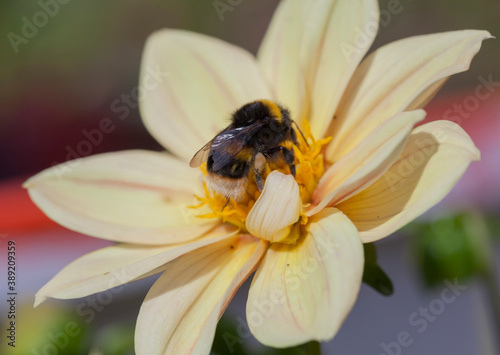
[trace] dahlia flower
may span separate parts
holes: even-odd
[[[439,121],[413,127],[425,117],[424,107],[450,75],[467,70],[483,40],[491,37],[487,31],[466,30],[411,37],[383,46],[364,58],[375,36],[379,12],[377,0],[283,0],[277,9],[256,58],[243,49],[220,40],[187,31],[167,29],[152,34],[146,44],[142,62],[140,112],[148,130],[168,152],[126,151],[86,157],[61,174],[57,167],[50,168],[29,179],[25,184],[33,201],[52,219],[72,230],[118,243],[83,256],[68,265],[36,294],[36,306],[49,297],[62,299],[82,297],[152,275],[162,273],[144,299],[137,322],[135,340],[137,354],[209,354],[217,323],[239,286],[255,271],[246,307],[249,330],[263,345],[285,348],[313,340],[325,341],[333,338],[354,304],[361,285],[364,261],[362,243],[373,242],[389,235],[439,202],[480,154],[468,135],[455,122]],[[265,172],[263,192],[251,180],[247,187],[248,199],[243,202],[229,201],[206,187],[204,169],[192,169],[187,165],[194,153],[226,126],[229,115],[244,104],[263,98],[287,107],[305,135],[294,148],[297,169],[295,179],[285,167]],[[159,85],[151,85],[148,74],[153,67],[169,74]]]

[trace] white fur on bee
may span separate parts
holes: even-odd
[[[246,187],[248,178],[246,177],[237,179],[233,179],[222,177],[218,175],[209,173],[206,180],[208,188],[217,193],[226,197],[231,198],[237,202],[244,200],[247,196]]]
[[[255,157],[254,166],[257,171],[261,172],[265,169],[267,161],[266,160],[266,159],[262,153],[257,153]]]

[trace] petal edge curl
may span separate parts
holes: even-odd
[[[292,225],[298,221],[302,208],[302,202],[298,185],[293,176],[284,174],[278,171],[273,171],[268,176],[265,182],[264,189],[252,208],[246,219],[246,228],[252,234],[262,239],[272,242],[285,242],[290,233]],[[295,243],[295,240],[290,241]]]
[[[480,156],[479,151],[465,131],[455,123],[448,121],[434,121],[416,128],[413,132],[400,158],[387,173],[365,190],[336,206],[341,210],[351,219],[358,229],[363,242],[373,242],[389,235],[420,215],[444,198],[463,174],[471,162],[479,160]]]
[[[313,197],[313,203],[318,205],[308,212],[307,215],[312,215],[326,206],[333,206],[355,194],[367,187],[385,173],[399,157],[415,124],[425,118],[426,113],[422,110],[403,112],[396,115],[380,126],[356,147],[327,170],[320,181]]]

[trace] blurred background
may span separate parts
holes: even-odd
[[[18,282],[18,343],[15,350],[6,346],[2,329],[0,353],[37,354],[132,354],[134,324],[141,302],[153,280],[149,279],[127,286],[126,292],[101,295],[96,308],[89,306],[89,300],[50,301],[33,311],[34,293],[62,267],[80,255],[104,246],[107,242],[80,235],[57,226],[37,210],[20,186],[26,178],[48,167],[80,156],[75,151],[85,132],[97,128],[103,118],[110,118],[117,127],[88,151],[88,155],[133,148],[162,150],[145,129],[133,98],[126,114],[113,112],[112,106],[131,95],[136,89],[143,45],[148,35],[159,28],[182,28],[221,38],[255,53],[279,0],[147,0],[139,1],[57,0],[25,1],[5,0],[0,3],[0,78],[0,258],[5,270],[7,241],[15,241],[17,248]],[[322,348],[324,354],[495,354],[500,332],[497,324],[500,300],[495,256],[499,254],[498,244],[500,211],[500,47],[497,40],[487,40],[468,71],[452,77],[427,108],[429,120],[443,119],[448,111],[467,101],[475,103],[459,115],[461,125],[471,136],[482,152],[482,162],[472,164],[459,184],[445,200],[416,222],[396,235],[377,243],[378,261],[393,282],[394,294],[387,298],[364,284],[357,304],[337,337]],[[396,5],[399,12],[383,18],[373,49],[398,39],[415,35],[459,29],[483,29],[500,36],[500,0],[380,0],[381,11]],[[245,286],[238,294],[223,320],[221,334],[237,334],[237,327],[244,318]],[[228,346],[220,335],[213,352],[224,354],[264,353],[250,336],[239,336],[236,347]],[[442,291],[451,287],[458,293],[454,301],[439,309]],[[488,98],[476,98],[474,89],[490,81]],[[7,321],[6,301],[1,301],[0,323]],[[401,333],[409,333],[411,344],[401,346]],[[64,328],[73,321],[79,331],[69,334]],[[419,314],[420,309],[428,307],[433,311],[428,319]],[[221,2],[228,6],[226,13],[217,12],[216,5]],[[5,288],[6,272],[2,271],[0,284]],[[449,282],[466,286],[458,291]]]

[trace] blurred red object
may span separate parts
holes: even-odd
[[[0,211],[0,231],[3,233],[26,232],[36,230],[40,230],[52,228],[62,228],[56,223],[49,219],[31,200],[26,190],[22,188],[22,184],[28,177],[20,178],[3,181],[0,185],[0,194],[1,198]]]

